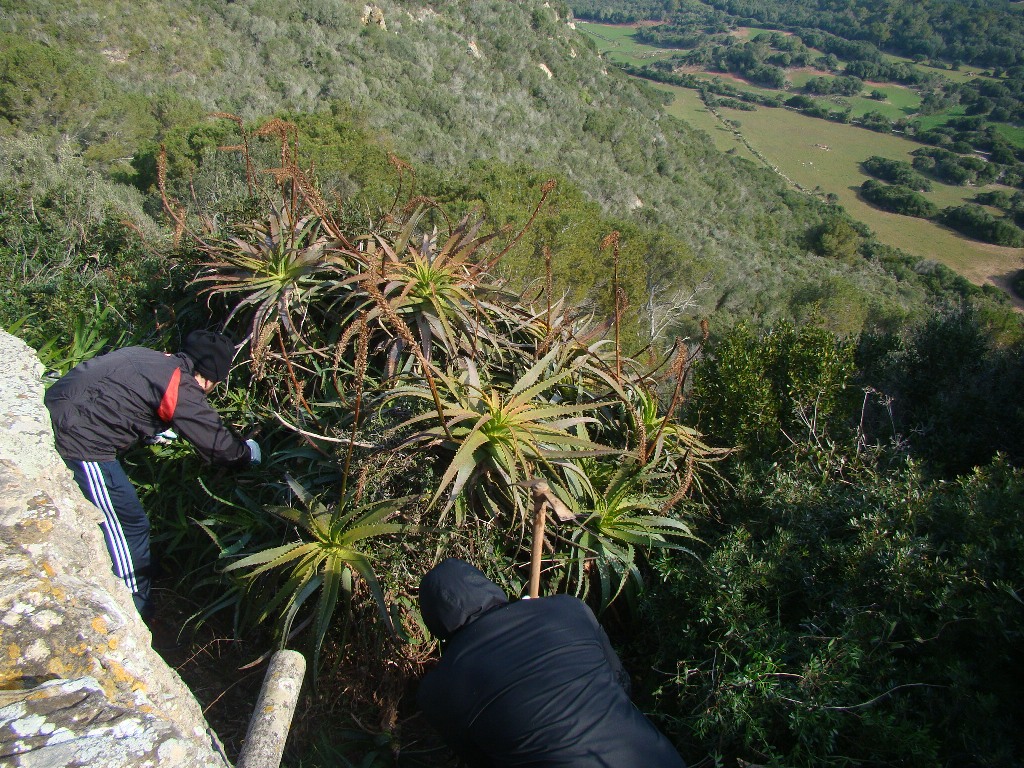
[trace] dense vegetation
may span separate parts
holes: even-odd
[[[942,213],[941,220],[944,224],[977,239],[999,245],[1019,248],[1024,246],[1024,232],[1018,227],[992,215],[981,206],[966,204],[945,209]]]
[[[267,461],[240,476],[210,472],[186,444],[144,447],[125,459],[154,519],[157,547],[196,620],[242,638],[252,658],[281,642],[307,649],[317,675],[288,757],[292,765],[450,764],[410,709],[408,693],[438,652],[415,613],[415,584],[436,557],[451,553],[473,560],[514,594],[523,586],[531,478],[543,478],[579,518],[551,535],[545,589],[580,594],[598,611],[634,673],[637,697],[690,761],[781,765],[1012,765],[1024,748],[1015,715],[1024,673],[1017,650],[1024,635],[1022,505],[1024,326],[1004,302],[945,269],[882,247],[835,206],[786,190],[774,176],[716,152],[703,136],[661,114],[657,98],[604,66],[555,5],[498,2],[382,3],[387,30],[359,21],[360,6],[190,2],[136,3],[99,23],[105,5],[22,3],[10,9],[0,77],[0,321],[34,344],[56,372],[109,346],[130,341],[173,349],[190,327],[224,327],[242,343],[236,369],[215,403],[239,431],[258,433]],[[1013,214],[1020,202],[1011,193],[980,202]]]
[[[860,192],[863,197],[873,204],[885,210],[896,213],[923,218],[933,218],[938,212],[937,207],[913,189],[899,184],[888,185],[873,179],[869,179],[862,184]]]
[[[975,202],[981,205],[986,205],[999,209],[1004,213],[1006,218],[1013,218],[1019,227],[1024,225],[1024,193],[1016,192],[1012,194],[1004,191],[995,191],[988,193],[981,193],[975,197]]]
[[[508,274],[534,275],[541,264],[539,233],[558,234],[552,248],[556,286],[583,292],[607,284],[608,264],[594,263],[593,237],[585,248],[572,247],[596,211],[613,219],[609,228],[638,227],[652,236],[648,265],[662,265],[626,288],[635,314],[659,295],[664,308],[691,296],[705,312],[714,307],[724,326],[746,316],[787,316],[804,289],[826,277],[841,282],[872,323],[897,323],[918,311],[927,294],[913,280],[894,282],[871,264],[822,262],[804,248],[808,234],[831,215],[826,205],[790,193],[772,172],[717,153],[704,135],[662,114],[660,96],[640,89],[597,59],[587,40],[565,25],[565,9],[479,1],[434,4],[431,11],[381,2],[386,29],[360,21],[361,6],[309,7],[303,13],[250,0],[228,4],[181,0],[173,4],[138,3],[99,26],[88,4],[63,10],[49,3],[23,3],[8,11],[13,44],[0,48],[10,96],[0,102],[8,136],[33,135],[32,153],[52,155],[63,141],[62,158],[78,154],[104,178],[152,194],[158,146],[168,150],[168,185],[180,195],[211,196],[225,164],[216,151],[225,131],[204,117],[210,111],[233,112],[244,119],[271,114],[319,116],[296,122],[320,136],[302,140],[325,182],[348,194],[357,192],[342,149],[352,131],[387,136],[387,147],[418,167],[418,192],[464,206],[481,203],[496,226],[524,224],[538,185],[553,175],[565,181],[558,189],[589,208],[561,200],[559,213],[515,249],[507,263]],[[531,189],[518,189],[519,167],[537,172]],[[594,278],[590,287],[565,279],[582,258],[577,274]],[[697,331],[692,318],[670,330],[691,335]],[[137,39],[136,29],[149,29],[146,40]],[[159,214],[159,205],[148,204],[147,215]],[[374,174],[375,195],[385,183]]]
[[[648,617],[660,630],[637,643],[644,654],[660,654],[659,670],[675,670],[660,689],[659,709],[681,727],[695,730],[725,754],[754,747],[759,762],[784,765],[884,765],[973,764],[1014,765],[1021,745],[1005,695],[1019,684],[1024,670],[1009,650],[1022,629],[1018,586],[1006,590],[1004,578],[1019,579],[1020,541],[1014,530],[1022,491],[1020,426],[1023,414],[1009,392],[1022,384],[1021,346],[996,346],[971,312],[952,311],[907,334],[862,337],[856,346],[811,329],[775,328],[764,334],[738,328],[697,371],[693,401],[700,427],[745,446],[727,472],[733,487],[697,532],[708,544],[702,564],[674,559],[658,566],[669,587],[652,596]],[[1011,425],[1000,425],[1000,412],[1010,414]]]
[[[985,183],[994,181],[995,172],[991,165],[976,156],[962,156],[954,152],[939,148],[925,147],[914,151],[913,168],[924,173],[928,173],[947,183],[958,185],[972,183]]]
[[[871,156],[862,162],[862,166],[867,173],[889,183],[902,185],[916,191],[930,191],[931,183],[923,176],[915,172],[910,164],[903,161],[894,160],[877,156]]]

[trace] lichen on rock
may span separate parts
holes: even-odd
[[[191,739],[184,738],[174,724],[153,715],[111,705],[99,683],[92,677],[70,680],[52,680],[27,691],[0,691],[0,760],[5,765],[48,765],[123,768],[127,766],[224,766],[223,762]]]
[[[200,706],[177,674],[152,650],[150,633],[139,617],[125,585],[113,575],[99,525],[101,513],[84,499],[70,473],[55,451],[49,419],[43,403],[42,368],[33,350],[16,338],[0,330],[0,357],[6,362],[0,380],[0,765],[228,766],[220,742],[205,721]]]

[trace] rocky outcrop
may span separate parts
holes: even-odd
[[[369,4],[364,6],[363,13],[360,19],[365,26],[374,25],[384,30],[388,29],[382,8]]]
[[[138,616],[125,585],[113,576],[99,526],[100,512],[85,500],[54,449],[50,423],[43,402],[42,368],[33,350],[14,337],[0,330],[0,358],[5,362],[0,377],[0,764],[18,766],[228,766],[221,745],[205,721],[200,706],[176,673],[152,650],[150,633]]]

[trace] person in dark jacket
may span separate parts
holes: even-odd
[[[147,619],[152,612],[150,592],[150,523],[137,495],[117,458],[125,450],[160,433],[181,436],[190,441],[206,461],[238,467],[260,462],[260,447],[252,440],[244,441],[228,429],[206,398],[218,382],[226,379],[235,350],[228,336],[208,331],[195,331],[187,337],[179,354],[174,355],[136,346],[119,349],[79,364],[51,386],[43,398],[51,417],[56,447],[87,498],[102,511],[104,536],[115,574],[125,582],[141,615]]]
[[[475,567],[459,559],[444,560],[421,580],[419,602],[425,625],[443,644],[441,661],[422,681],[418,693],[418,705],[449,746],[471,766],[511,766],[541,768],[686,768],[678,752],[630,700],[628,677],[592,611],[576,597],[561,595],[509,602],[502,590]]]

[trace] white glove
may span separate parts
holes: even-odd
[[[168,429],[146,439],[146,444],[151,445],[164,445],[169,444],[178,438],[178,434],[171,429]]]
[[[262,457],[261,449],[255,440],[249,439],[245,441],[250,450],[250,460],[252,465],[257,465],[261,463]]]

